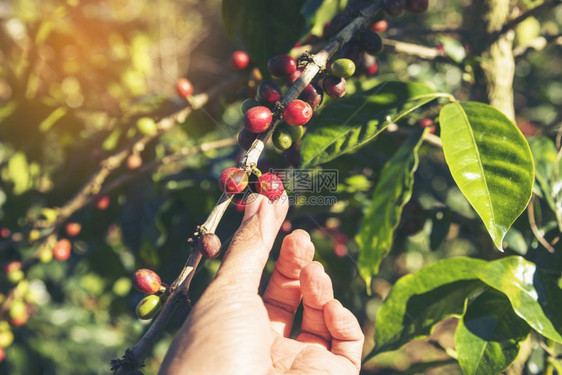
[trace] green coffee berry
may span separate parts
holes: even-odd
[[[290,135],[293,143],[298,142],[302,137],[304,133],[304,127],[302,126],[291,126],[285,123],[281,123],[278,128],[284,131]]]
[[[291,147],[292,143],[292,138],[290,134],[289,133],[283,129],[277,128],[274,132],[272,136],[272,140],[275,147],[280,150],[283,151]]]
[[[154,295],[149,295],[143,298],[139,303],[136,308],[136,314],[139,319],[147,320],[152,318],[159,310],[161,306],[161,301],[159,296],[152,294]]]
[[[334,76],[342,78],[347,78],[352,76],[355,72],[356,67],[353,61],[349,59],[345,58],[341,58],[332,63],[331,68],[331,72]]]

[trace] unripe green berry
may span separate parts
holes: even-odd
[[[302,126],[291,126],[285,123],[281,123],[278,128],[288,133],[291,137],[293,143],[297,142],[301,139],[304,134],[304,127]]]
[[[272,136],[272,140],[275,147],[280,150],[282,151],[286,150],[291,147],[293,141],[291,136],[285,129],[277,128],[274,132]]]
[[[353,61],[349,59],[345,58],[341,58],[332,63],[331,70],[332,75],[342,78],[347,78],[352,76],[355,72],[356,67]]]
[[[136,124],[138,129],[142,134],[147,135],[153,135],[157,133],[157,126],[155,122],[152,118],[148,117],[143,117],[139,119],[138,119]]]
[[[152,318],[159,310],[161,306],[161,300],[159,296],[153,294],[145,297],[140,301],[136,308],[136,314],[139,319],[147,320]]]
[[[245,114],[248,110],[254,107],[256,107],[260,105],[260,103],[254,99],[250,98],[248,98],[244,100],[241,105],[242,112]]]

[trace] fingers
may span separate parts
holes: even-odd
[[[298,341],[318,344],[329,349],[331,336],[324,318],[324,306],[334,298],[331,280],[324,270],[321,264],[317,262],[313,262],[307,266],[302,270],[300,280],[303,303],[303,315],[301,327],[301,332],[297,338]]]
[[[327,303],[324,308],[324,316],[327,327],[332,337],[331,349],[331,353],[347,358],[359,371],[361,367],[361,357],[364,338],[361,328],[355,316],[338,301],[334,299]]]
[[[302,269],[306,266],[311,263],[314,255],[314,247],[307,232],[300,230],[296,230],[284,238],[281,248],[279,257],[275,264],[275,267],[263,297],[264,302],[268,311],[272,329],[279,334],[288,337],[291,330],[295,312],[299,305],[301,300],[301,294],[300,277]]]
[[[253,202],[247,205],[243,222],[232,240],[223,260],[215,281],[244,290],[257,290],[263,269],[266,263],[275,238],[287,213],[288,207],[288,200],[285,192],[282,197],[272,204],[265,196],[254,194],[247,200]]]

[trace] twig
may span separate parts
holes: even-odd
[[[339,50],[341,46],[350,40],[358,29],[366,26],[370,19],[376,16],[382,9],[382,1],[379,0],[363,10],[360,15],[351,22],[330,41],[323,49],[313,56],[300,76],[287,91],[280,101],[280,105],[284,106],[296,98],[318,73],[320,69],[325,67],[329,58]],[[131,350],[132,358],[135,363],[142,363],[160,335],[163,328],[167,323],[172,315],[176,303],[182,295],[186,299],[194,272],[202,258],[197,251],[192,251],[181,274],[172,285],[170,295],[164,305],[160,314],[155,317],[152,325]],[[253,167],[255,167],[267,141],[280,121],[280,115],[276,114],[273,122],[268,131],[261,133],[241,159],[240,167],[250,173]],[[195,236],[201,233],[214,233],[233,196],[223,195],[213,209],[207,219],[198,229]]]
[[[173,127],[176,123],[180,123],[184,122],[191,112],[202,107],[209,102],[210,99],[218,95],[231,86],[238,86],[244,82],[247,78],[237,75],[232,78],[221,83],[213,87],[206,92],[188,98],[189,105],[161,119],[157,123],[157,127],[158,131],[153,135],[142,136],[135,139],[129,144],[123,148],[100,162],[100,169],[94,173],[79,191],[67,202],[61,207],[57,209],[57,216],[54,222],[46,223],[38,221],[32,225],[32,229],[42,230],[41,242],[36,253],[45,245],[52,234],[57,232],[62,224],[77,211],[90,202],[101,190],[103,184],[111,173],[120,166],[131,153],[141,151],[146,147],[146,145],[155,139],[161,134]],[[2,243],[2,247],[10,245]]]
[[[498,31],[490,35],[489,40],[490,44],[497,40],[500,36],[516,27],[522,22],[528,18],[536,15],[549,8],[558,6],[558,5],[562,4],[562,0],[551,0],[549,1],[545,1],[541,4],[535,7],[520,15],[508,22]]]
[[[179,152],[166,156],[161,159],[145,163],[143,165],[127,174],[124,174],[109,182],[104,186],[100,192],[100,195],[106,195],[114,189],[143,174],[151,172],[164,165],[168,165],[181,160],[185,158],[202,152],[219,149],[236,145],[237,143],[236,139],[232,138],[227,138],[201,144],[201,145],[189,148],[182,148]],[[94,198],[91,196],[90,200]]]
[[[524,45],[518,46],[513,50],[513,54],[516,59],[524,57],[528,53],[532,51],[541,51],[550,44],[558,45],[562,45],[562,33],[554,35],[542,35],[534,39],[528,43]]]
[[[527,209],[530,227],[534,235],[537,239],[550,253],[554,253],[555,251],[554,247],[548,242],[540,232],[536,224],[534,213],[534,195],[529,202]]]
[[[417,35],[442,34],[464,34],[470,31],[466,29],[461,27],[453,27],[435,26],[430,28],[394,28],[390,28],[387,33],[387,35],[392,37],[401,36],[412,34]]]
[[[458,66],[458,64],[448,56],[444,55],[436,48],[428,47],[416,44],[398,41],[385,38],[384,37],[383,42],[385,50],[400,54],[410,55],[424,60],[430,60],[449,63],[450,64]]]

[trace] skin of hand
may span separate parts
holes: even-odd
[[[253,195],[253,203],[247,205],[242,225],[236,233],[225,255],[215,279],[209,286],[196,304],[171,345],[160,369],[160,375],[195,374],[199,375],[214,374],[258,375],[272,374],[343,375],[360,373],[361,355],[364,338],[361,328],[355,316],[334,298],[331,280],[320,263],[313,261],[314,248],[308,233],[299,229],[284,237],[279,257],[263,297],[258,296],[258,289],[262,273],[277,234],[288,210],[286,195],[273,204],[264,197]],[[294,340],[288,337],[292,329],[294,314],[302,299],[303,315],[299,334]]]

